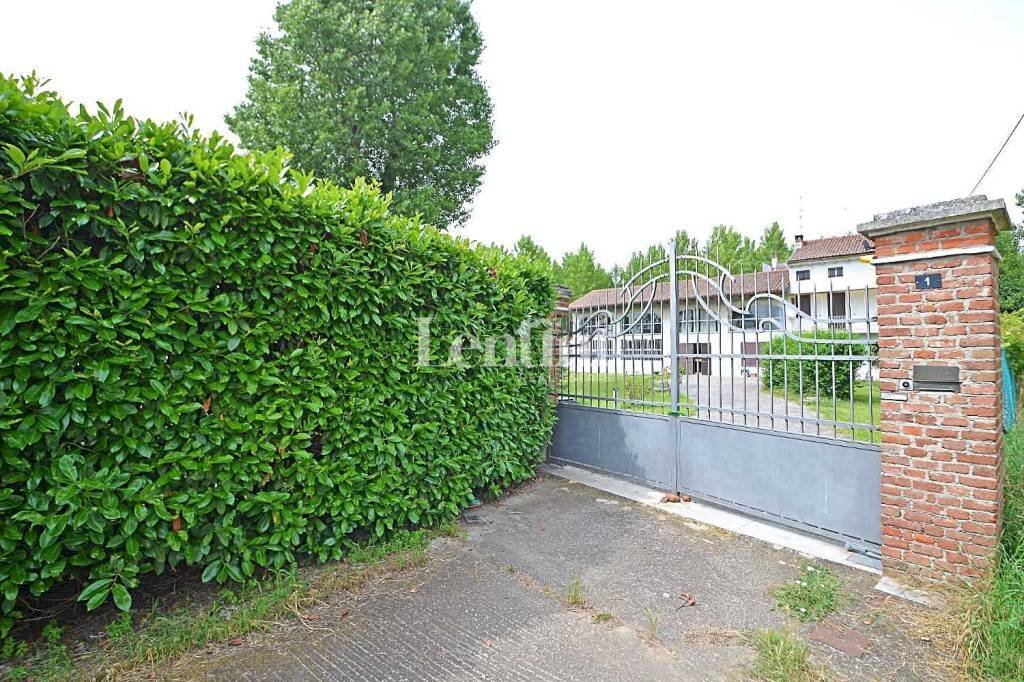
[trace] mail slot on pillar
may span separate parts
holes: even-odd
[[[951,366],[917,365],[913,367],[914,391],[951,392],[956,393],[960,391],[959,367]]]

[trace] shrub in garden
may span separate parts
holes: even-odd
[[[1017,377],[1024,375],[1024,315],[1019,311],[1000,314],[1000,331],[1002,345],[1006,352],[1008,363]]]
[[[547,442],[553,418],[539,335],[533,335],[532,366],[418,365],[417,317],[432,317],[430,355],[442,360],[457,335],[514,335],[524,321],[548,316],[554,291],[544,270],[495,249],[480,248],[388,211],[388,198],[361,182],[347,190],[289,169],[283,152],[239,156],[220,136],[205,137],[179,126],[130,119],[118,107],[73,115],[35,80],[0,79],[0,84],[0,555],[0,628],[9,628],[19,597],[41,594],[59,580],[79,580],[90,608],[111,598],[124,609],[139,575],[179,564],[204,566],[203,579],[241,580],[261,567],[281,567],[305,553],[321,561],[341,557],[355,534],[382,537],[396,529],[452,519],[477,491],[500,489],[530,476]]]
[[[766,356],[760,360],[760,379],[764,389],[799,391],[801,386],[805,395],[817,393],[820,397],[849,399],[851,394],[851,376],[864,364],[860,361],[796,359],[780,359],[775,356],[865,356],[868,348],[862,344],[830,343],[835,340],[850,339],[851,335],[846,332],[821,330],[816,332],[808,332],[794,338],[781,334],[772,339],[761,352]]]

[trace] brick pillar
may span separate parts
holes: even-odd
[[[878,311],[881,423],[883,569],[887,576],[911,575],[929,582],[950,582],[977,577],[989,566],[1001,528],[1003,472],[1002,449],[1002,405],[997,277],[999,256],[993,244],[997,231],[1009,226],[1004,201],[978,196],[884,214],[857,229],[875,242]],[[949,380],[952,369],[958,370],[958,392],[945,392],[951,385],[924,380]]]
[[[551,362],[549,375],[552,394],[557,394],[560,380],[560,370],[561,348],[563,337],[559,334],[569,330],[572,320],[566,320],[569,316],[569,305],[572,299],[572,291],[564,285],[556,285],[557,296],[555,309],[551,317],[553,335],[552,342]]]

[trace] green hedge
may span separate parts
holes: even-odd
[[[1004,313],[1000,314],[1000,327],[1002,346],[1006,351],[1008,363],[1017,377],[1024,376],[1024,315],[1021,311]]]
[[[417,366],[417,316],[433,316],[431,355],[446,358],[450,343],[461,334],[514,334],[524,320],[548,316],[554,300],[552,283],[538,267],[388,212],[388,199],[363,183],[346,190],[287,168],[284,152],[240,155],[218,135],[207,139],[181,126],[128,119],[119,107],[71,115],[62,102],[32,79],[0,79],[0,86],[0,535],[1,628],[9,627],[19,596],[39,595],[60,580],[79,580],[91,608],[111,598],[124,609],[139,575],[179,564],[203,565],[205,580],[243,579],[261,567],[280,567],[307,553],[320,561],[339,558],[356,537],[380,537],[397,528],[451,519],[481,490],[498,490],[530,476],[548,440],[553,414],[536,335],[533,367]]]
[[[766,357],[760,362],[760,375],[762,386],[766,389],[787,389],[796,393],[802,385],[804,395],[816,393],[821,397],[849,399],[851,392],[851,373],[863,363],[853,361],[774,359]],[[867,347],[862,344],[829,343],[828,341],[850,339],[851,335],[847,332],[822,330],[802,334],[799,339],[781,335],[774,338],[761,352],[769,356],[790,355],[815,356],[828,356],[867,355]]]

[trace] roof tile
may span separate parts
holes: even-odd
[[[875,252],[873,242],[862,235],[856,234],[845,235],[804,241],[801,247],[795,250],[789,259],[789,263],[812,260],[861,255]]]

